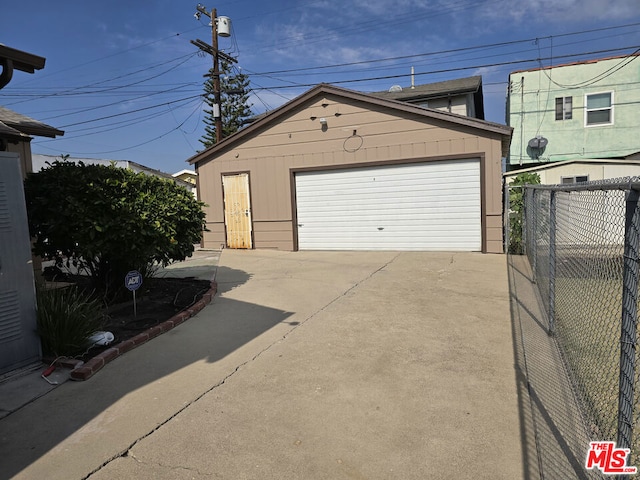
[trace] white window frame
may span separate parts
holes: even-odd
[[[595,127],[609,126],[614,124],[614,91],[603,91],[601,92],[595,92],[589,93],[584,95],[584,122],[585,126],[590,128]],[[610,101],[611,105],[607,108],[594,109],[589,110],[587,107],[588,97],[590,96],[601,95],[604,94],[610,94]],[[610,122],[606,123],[602,123],[588,124],[588,112],[591,111],[608,110],[610,111]]]

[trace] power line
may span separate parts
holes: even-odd
[[[428,71],[429,72],[419,72],[413,74],[416,76],[421,76],[460,71],[520,64],[527,63],[534,63],[540,60],[548,60],[552,57],[544,58],[533,58],[477,65]],[[386,80],[407,77],[412,74],[398,74],[396,75],[391,75],[363,78],[355,79],[339,80],[333,83],[337,84],[354,83],[358,83],[381,80]],[[588,55],[598,55],[608,53],[618,52],[628,50],[632,48],[639,48],[637,46],[610,49],[558,56],[554,59],[580,57]],[[304,84],[295,85],[298,87],[311,87],[316,85],[316,83]],[[289,86],[274,86],[269,89],[278,89],[293,88]]]
[[[99,118],[83,121],[69,124],[58,127],[62,129],[78,125],[81,125],[111,118],[113,118],[138,112],[153,109],[196,98],[199,98],[203,95],[195,95],[176,100],[165,102],[158,104],[150,106],[144,107],[129,111],[101,117]]]
[[[118,76],[111,79],[104,80],[83,86],[75,87],[61,91],[34,97],[24,100],[7,104],[8,106],[44,98],[83,95],[89,95],[114,91],[119,89],[126,88],[137,85],[162,76],[173,71],[194,57],[197,53],[193,52],[170,61],[173,62],[182,59],[182,61],[164,71],[141,80],[124,85],[119,85],[113,86],[99,90],[87,91],[78,91],[91,87],[106,83],[113,80],[122,78],[150,70],[166,64],[168,62],[161,62],[152,66],[123,75]]]
[[[306,71],[321,70],[332,68],[338,68],[350,66],[363,65],[426,57],[440,55],[445,55],[467,51],[492,48],[504,46],[508,46],[548,39],[565,37],[631,27],[640,26],[640,22],[636,23],[585,30],[552,36],[538,37],[502,42],[473,46],[464,47],[417,54],[389,57],[381,59],[373,59],[361,61],[319,66],[261,72],[252,72],[253,75],[271,75],[285,73],[293,73]]]
[[[42,121],[48,121],[53,119],[60,118],[96,110],[122,104],[122,100],[117,101],[106,104],[94,106],[72,111],[73,112],[43,118]],[[176,92],[182,90],[186,85],[180,85],[180,86],[170,89],[163,90],[132,98],[127,101],[134,101],[139,100],[153,96],[172,92]]]
[[[503,53],[495,53],[490,55],[475,56],[464,60],[452,59],[446,60],[438,59],[438,64],[440,65],[461,63],[463,61],[479,60],[498,57],[502,58],[507,54]],[[538,52],[538,60],[542,55],[538,41],[536,48],[523,50],[509,51],[508,55],[512,56],[526,53],[534,51]],[[319,74],[311,69],[297,69],[301,72],[308,72],[306,73],[298,73],[294,72],[287,76],[315,76]],[[254,72],[252,75],[257,76],[264,76],[279,81],[286,81],[268,74],[263,74]],[[356,64],[366,64],[379,61],[384,62],[392,60],[388,58],[379,60],[370,60],[362,62],[353,62]],[[471,51],[476,49],[476,47],[466,47],[461,49],[442,51],[444,53],[456,52],[456,50],[460,50]],[[325,72],[325,75],[345,75],[345,71],[336,70],[336,71]],[[585,42],[570,42],[556,45],[556,48],[560,47],[564,47]],[[396,70],[400,65],[397,63],[388,66],[385,70]],[[350,73],[365,71],[369,71],[370,67],[365,69],[351,69],[347,71]],[[429,55],[440,55],[441,51],[424,54],[418,54],[422,57]],[[416,62],[406,62],[405,65],[418,66],[422,62],[418,61]],[[406,57],[392,57],[395,58],[403,59]],[[290,83],[294,84],[296,83],[288,79]],[[520,43],[522,41],[517,41],[512,44]],[[483,45],[478,49],[485,49]],[[416,56],[408,56],[412,59]],[[510,45],[511,42],[504,42]],[[523,40],[522,42],[528,42],[527,40]],[[331,69],[331,66],[326,67]],[[450,58],[449,56],[444,58]]]
[[[499,49],[528,42],[600,32],[637,26],[640,22],[626,25],[611,27],[604,27],[559,35],[479,45],[446,50],[363,61],[284,70],[279,70],[250,74],[281,82],[286,82],[290,84],[270,87],[260,85],[252,81],[255,86],[252,90],[254,96],[268,108],[265,102],[259,97],[258,92],[268,91],[288,101],[286,96],[279,94],[278,90],[299,88],[316,86],[317,82],[311,83],[298,83],[291,80],[294,74],[308,72],[321,72],[336,68],[346,68],[364,65],[376,66],[386,62],[396,62],[425,59],[440,55],[454,56],[461,53],[492,49]],[[114,94],[141,95],[133,89],[178,68],[183,62],[162,73],[124,85],[113,85],[88,91],[87,89],[112,82],[158,68],[160,64],[85,85],[43,95],[33,96],[34,100],[41,99],[78,97],[92,95],[96,96]],[[89,132],[65,138],[61,140],[87,135],[93,135],[143,122],[156,115],[152,113],[136,118],[126,117],[144,111],[151,112],[155,109],[165,106],[169,108],[202,97],[199,94],[156,104],[128,111],[64,125],[59,128],[71,128],[83,125],[94,125],[109,119],[124,118],[129,119],[98,126],[91,126],[81,129],[74,129],[72,133]],[[595,51],[555,57],[540,58],[541,54],[535,59],[517,60],[426,71],[424,70],[414,75],[422,76],[485,68],[498,67],[566,58],[570,58],[628,50],[632,47]],[[369,76],[364,78],[337,80],[334,84],[347,84],[363,82],[372,82],[390,79],[408,77],[409,73],[399,75]],[[132,99],[137,100],[157,95],[162,95],[179,91],[197,85],[191,82],[178,85],[174,88],[154,91]],[[111,102],[95,107],[84,107],[79,110],[46,118],[46,120],[64,117],[112,106],[122,102]],[[175,35],[141,45],[95,60],[96,61],[174,37]],[[185,62],[193,57],[193,52],[170,61],[170,63],[186,58]],[[459,8],[472,5],[468,2],[459,2],[454,5]],[[168,134],[169,132],[136,146],[143,145]],[[486,83],[484,85],[503,85],[508,82]],[[116,152],[121,150],[113,150],[109,152],[95,152],[95,154]],[[283,74],[289,77],[285,79],[275,77]],[[86,65],[95,62],[92,61],[72,68]],[[368,23],[363,21],[360,25],[364,27]],[[343,73],[355,73],[351,70]],[[390,69],[398,66],[389,65]],[[518,52],[508,52],[512,55]],[[168,65],[165,61],[162,65]]]
[[[630,56],[626,57],[617,64],[605,71],[587,80],[574,84],[561,84],[552,79],[550,75],[546,71],[546,69],[542,69],[543,73],[547,76],[551,83],[562,88],[570,89],[577,88],[584,88],[594,84],[606,78],[632,62],[637,59],[640,52],[640,47],[635,51]]]
[[[184,121],[179,125],[164,133],[146,141],[133,145],[117,149],[107,151],[93,152],[72,152],[73,154],[78,155],[98,155],[114,153],[133,149],[150,143],[160,139],[181,128],[195,112],[199,109],[199,104]],[[35,142],[39,145],[43,142]]]
[[[252,75],[260,75],[280,81],[285,81],[296,87],[306,87],[316,84],[302,84],[287,80],[282,80],[270,76],[271,73],[299,72],[304,71],[368,64],[423,57],[456,53],[467,51],[500,47],[533,41],[535,39],[524,39],[514,41],[504,42],[444,50],[414,55],[409,55],[363,61],[296,69],[282,70],[271,72],[259,73],[253,72]],[[98,91],[76,93],[74,90],[79,90],[136,74],[160,66],[155,64],[150,67],[80,87],[76,87],[71,90],[32,97],[36,99],[51,96],[73,95],[80,94],[86,95],[91,94],[105,93],[119,89],[128,88],[160,76],[161,74],[125,85],[114,86]],[[640,25],[640,23],[633,23],[624,25],[586,30],[559,35],[555,37],[563,37],[629,27]],[[394,75],[393,76],[375,77],[361,80],[363,81],[392,78],[398,78],[407,75]],[[175,58],[172,62],[184,58],[190,59],[195,54],[190,54]],[[278,87],[259,87],[270,90],[286,88],[282,86]],[[449,69],[447,70],[439,70],[440,73],[459,70],[460,69]],[[160,39],[143,45],[150,45],[164,39]],[[180,65],[177,65],[163,73],[167,73]],[[349,83],[352,81],[346,80],[338,83]],[[538,37],[539,40],[553,37]],[[500,64],[489,64],[484,66],[494,66]],[[159,94],[159,91],[152,94]],[[100,106],[94,108],[104,108]],[[142,47],[138,46],[131,49]]]
[[[128,118],[99,125],[91,126],[87,126],[83,128],[77,128],[73,129],[73,133],[82,132],[93,132],[89,134],[95,134],[95,132],[100,132],[114,130],[120,128],[137,124],[150,119],[157,118],[159,114],[156,112],[150,112],[132,119]],[[194,103],[200,105],[202,103],[200,99],[183,100],[185,106]],[[75,138],[82,135],[71,136],[67,135],[63,139]],[[127,116],[130,112],[126,112],[122,114],[123,117]],[[118,127],[112,128],[105,128],[117,125],[120,125]],[[42,140],[45,141],[54,141],[58,139],[52,139],[50,140]],[[172,105],[166,105],[171,110]],[[105,119],[98,119],[95,121],[101,121]],[[178,102],[182,104],[183,102]]]
[[[195,95],[179,99],[144,107],[129,111],[69,124],[61,126],[62,129],[85,124],[91,123],[153,109],[192,99],[201,97],[201,95]],[[442,73],[449,73],[455,71],[493,67],[535,62],[540,59],[525,59],[489,64],[469,66],[415,73],[416,76],[421,76]],[[354,79],[344,80],[335,82],[336,84],[353,83],[358,83],[377,80],[381,80],[399,78],[408,76],[406,73],[399,75],[393,75]],[[621,49],[613,49],[596,51],[555,57],[556,59],[565,58],[570,58],[587,55],[609,53],[613,51],[624,50],[631,48],[629,47]],[[291,88],[291,86],[285,86],[263,87],[258,86],[258,88],[252,88],[253,91],[270,91],[287,88]],[[300,84],[295,87],[311,87],[317,85],[315,84]],[[544,58],[541,60],[549,60],[549,58]]]
[[[201,27],[187,30],[141,44],[107,55],[79,64],[72,66],[68,68],[44,74],[30,80],[27,80],[22,83],[28,83],[46,78],[73,70],[95,63],[103,61],[110,58],[115,57],[134,50],[152,45],[173,38],[181,36],[183,34],[191,32]]]

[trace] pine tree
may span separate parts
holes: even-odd
[[[238,72],[234,74],[230,63],[222,60],[220,70],[221,109],[222,119],[222,139],[238,131],[244,123],[252,114],[249,102],[249,80],[248,75]],[[215,94],[213,70],[211,68],[209,78],[204,84],[206,108],[204,112],[205,133],[199,141],[207,148],[216,143],[216,130],[213,105],[215,104]]]

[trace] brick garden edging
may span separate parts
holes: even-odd
[[[170,330],[184,322],[195,315],[211,302],[217,292],[217,283],[212,280],[210,289],[194,304],[165,321],[147,330],[104,351],[74,369],[70,373],[71,379],[83,381],[88,379],[101,369],[108,363],[123,354]]]

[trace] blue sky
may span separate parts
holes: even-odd
[[[408,86],[413,65],[416,85],[476,75],[483,75],[486,120],[504,123],[505,98],[510,71],[630,53],[640,48],[640,0],[430,0],[228,0],[215,3],[203,3],[208,11],[216,7],[219,16],[231,17],[232,37],[219,39],[219,48],[238,59],[237,67],[250,77],[252,110],[257,114],[277,107],[322,81],[365,92],[386,90],[393,84]],[[112,0],[103,2],[34,0],[27,2],[4,1],[0,43],[47,58],[45,68],[32,75],[16,71],[12,82],[0,92],[0,105],[42,121],[67,132],[57,140],[37,138],[32,142],[32,152],[52,155],[129,160],[172,173],[188,167],[186,160],[202,148],[203,121],[201,100],[203,76],[211,66],[211,57],[199,54],[191,39],[212,40],[207,18],[194,19],[197,2],[178,0]]]

